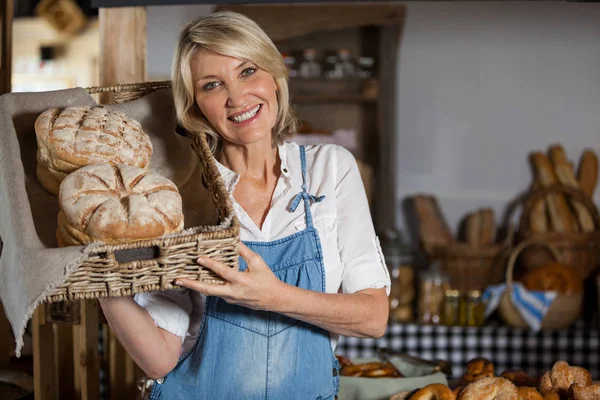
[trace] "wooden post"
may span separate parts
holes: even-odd
[[[142,82],[147,79],[146,59],[147,53],[146,11],[144,7],[121,7],[117,8],[99,8],[99,15],[100,51],[99,74],[99,86],[107,86],[121,84]],[[109,101],[102,97],[101,102]]]
[[[147,78],[146,58],[147,54],[146,9],[142,7],[121,7],[117,8],[99,8],[100,42],[99,85],[104,86],[132,83],[145,82]],[[108,391],[111,399],[131,398],[136,391],[136,379],[140,374],[139,370],[131,358],[118,341],[111,329],[107,327],[104,331],[105,353],[108,359],[107,373],[109,386]],[[105,103],[110,102],[110,96],[100,97],[100,102]]]
[[[56,363],[53,324],[46,323],[45,310],[45,305],[41,304],[34,313],[32,321],[32,330],[33,352],[34,358],[33,362],[34,374],[34,396],[35,400],[55,400],[59,398],[58,393],[58,369]]]
[[[80,393],[79,399],[83,400],[96,400],[100,398],[99,372],[100,362],[98,351],[99,326],[99,306],[97,300],[82,300],[80,306],[81,311],[80,316],[80,323],[73,326],[74,383],[76,392]]]
[[[12,54],[12,33],[13,11],[13,0],[0,0],[0,17],[1,15],[0,37],[0,94],[11,92]]]

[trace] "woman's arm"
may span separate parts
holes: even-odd
[[[175,367],[181,351],[182,342],[181,338],[157,326],[147,311],[135,302],[132,297],[115,297],[113,298],[103,298],[99,300],[101,306],[109,325],[125,349],[148,377],[154,379],[163,377]]]
[[[242,272],[234,270],[219,261],[202,258],[197,260],[201,265],[213,271],[228,282],[224,285],[215,285],[188,279],[179,279],[175,283],[207,295],[217,296],[232,304],[241,305],[252,309],[274,311],[316,325],[334,333],[360,337],[379,337],[383,335],[387,324],[388,304],[386,289],[367,289],[351,294],[334,294],[317,292],[299,288],[285,283],[278,279],[260,256],[240,242],[240,254],[247,262],[248,268]]]

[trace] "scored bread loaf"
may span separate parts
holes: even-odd
[[[411,198],[414,209],[414,213],[416,217],[419,231],[419,238],[426,251],[430,251],[437,247],[445,247],[455,242],[455,239],[443,215],[436,199],[433,195],[425,194],[417,194]]]
[[[112,111],[100,106],[91,107],[85,106],[63,108],[51,108],[39,115],[35,122],[35,131],[37,143],[37,176],[43,188],[53,194],[58,195],[60,182],[70,173],[81,167],[91,164],[111,162],[145,168],[149,166],[153,148],[150,139],[138,122],[117,111]]]
[[[58,217],[57,239],[59,246],[80,245],[97,241],[111,244],[158,237],[181,230],[185,224],[182,209],[182,199],[175,184],[162,176],[151,173],[141,168],[118,164],[103,163],[85,166],[70,174],[61,182],[59,196],[60,211]]]
[[[577,232],[577,227],[576,220],[569,207],[564,195],[557,193],[548,193],[545,198],[546,204],[550,218],[550,225],[553,231],[558,232]],[[536,182],[543,186],[548,186],[557,185],[559,182],[551,163],[547,156],[540,152],[532,152],[529,156],[529,161],[532,167]]]
[[[567,158],[564,148],[558,144],[554,144],[549,147],[548,152],[551,161],[557,178],[560,184],[566,187],[578,190],[581,189],[575,175],[572,165]],[[583,232],[590,232],[595,230],[595,224],[590,211],[579,200],[569,197],[568,199],[576,215],[579,226]]]

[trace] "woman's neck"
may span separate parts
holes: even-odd
[[[268,181],[277,176],[278,167],[280,163],[277,147],[265,146],[261,144],[257,144],[249,146],[243,146],[228,144],[224,144],[221,149],[218,159],[221,164],[243,177],[255,180],[261,180]]]

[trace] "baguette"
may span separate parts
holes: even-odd
[[[557,178],[560,184],[566,187],[578,190],[581,188],[580,187],[570,163],[562,146],[558,144],[549,146],[548,153],[551,161]],[[590,212],[581,201],[569,196],[568,200],[576,215],[579,227],[582,232],[589,232],[594,231],[595,227],[594,221]]]
[[[496,238],[495,213],[493,209],[489,208],[485,208],[474,211],[466,216],[466,230],[465,234],[467,243],[471,246],[478,247],[489,245],[495,242]]]
[[[598,178],[598,159],[594,151],[590,149],[584,149],[581,156],[578,169],[577,176],[580,188],[589,196],[593,197]]]
[[[532,232],[537,233],[545,233],[550,231],[547,209],[546,202],[544,198],[537,198],[536,203],[532,206],[529,218],[529,225]],[[536,190],[540,188],[541,184],[537,179],[532,186],[532,190]]]
[[[431,195],[422,194],[411,197],[418,222],[419,230],[419,238],[423,245],[426,251],[430,251],[435,247],[442,246],[446,246],[455,242],[455,240],[441,212],[435,197]]]
[[[549,193],[545,198],[550,218],[550,225],[554,232],[568,233],[577,232],[576,220],[569,208],[566,199],[562,194],[556,193]],[[546,155],[540,152],[532,152],[529,156],[529,161],[533,169],[537,181],[544,187],[550,186],[558,184],[558,180],[550,162]]]

